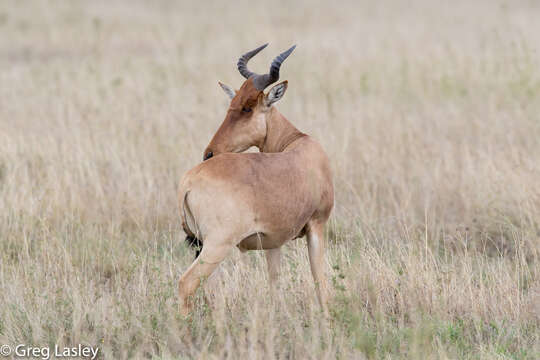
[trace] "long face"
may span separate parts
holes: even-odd
[[[203,160],[206,160],[221,153],[230,152],[242,152],[253,146],[255,146],[261,149],[266,137],[267,129],[267,116],[272,105],[282,97],[287,88],[287,80],[276,85],[265,95],[262,91],[255,88],[251,79],[247,79],[240,89],[236,92],[225,85],[221,84],[222,87],[231,98],[231,102],[225,118],[223,122],[204,151]]]
[[[281,98],[287,87],[287,80],[276,85],[266,94],[262,93],[265,88],[279,79],[279,70],[282,63],[290,54],[294,50],[295,46],[277,56],[272,63],[268,74],[258,75],[248,70],[247,65],[249,59],[265,48],[266,44],[241,56],[238,62],[238,71],[247,79],[237,92],[223,84],[219,83],[223,89],[231,98],[231,102],[225,118],[223,122],[204,151],[203,160],[206,160],[221,153],[230,152],[242,152],[253,146],[257,146],[261,149],[266,136],[268,111],[274,102]]]
[[[232,99],[224,120],[205,150],[204,155],[204,160],[225,152],[242,152],[253,146],[260,146],[263,142],[266,135],[266,125],[263,102],[264,93],[254,87],[251,79],[247,79],[240,89],[234,93],[229,89]]]

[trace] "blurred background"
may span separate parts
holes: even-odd
[[[249,357],[348,358],[406,356],[535,358],[539,354],[540,144],[540,4],[535,1],[384,1],[178,2],[174,1],[3,1],[0,5],[0,254],[0,342],[37,344],[101,344],[103,358]],[[303,239],[287,245],[283,284],[290,292],[276,301],[264,295],[267,287],[264,260],[259,253],[234,254],[223,266],[211,293],[188,323],[176,315],[176,282],[194,255],[184,246],[175,192],[181,175],[202,160],[202,152],[224,117],[229,102],[216,81],[238,88],[244,80],[235,68],[238,56],[268,41],[271,45],[249,63],[252,71],[266,72],[273,57],[294,44],[299,46],[282,66],[281,79],[290,81],[287,93],[276,106],[294,125],[320,141],[332,160],[336,191],[335,209],[327,230],[330,250],[328,269],[334,287],[332,324],[320,324]]]

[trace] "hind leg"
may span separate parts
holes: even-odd
[[[199,255],[188,269],[181,277],[179,281],[179,309],[182,315],[186,316],[189,314],[191,306],[191,298],[199,286],[202,280],[208,278],[219,264],[222,262],[227,255],[232,247],[229,243],[222,242],[218,244],[209,240]]]
[[[324,314],[328,317],[327,300],[327,282],[324,269],[325,261],[325,244],[323,227],[324,229],[324,224],[312,222],[309,225],[307,235],[308,250],[311,268],[312,273],[318,298]]]

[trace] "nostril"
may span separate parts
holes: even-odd
[[[210,151],[206,153],[203,159],[203,161],[204,161],[212,157],[213,157],[213,153],[214,152]]]

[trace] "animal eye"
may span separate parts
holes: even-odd
[[[242,110],[242,112],[247,113],[248,113],[252,111],[252,109],[247,107],[243,107]]]

